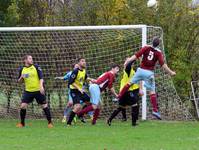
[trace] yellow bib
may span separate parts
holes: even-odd
[[[21,74],[26,76],[24,78],[25,87],[25,91],[31,92],[35,92],[40,90],[40,84],[39,80],[38,73],[34,65],[33,65],[29,67],[23,67]]]
[[[133,76],[134,76],[135,72],[132,68],[130,74],[130,75],[129,77],[125,70],[123,71],[123,75],[122,79],[120,83],[120,90],[128,83]],[[129,89],[129,91],[131,91],[135,90],[139,88],[139,85],[137,84],[133,84]]]
[[[82,70],[78,70],[78,73],[74,82],[76,85],[82,89],[85,82],[86,72],[86,70],[84,69]],[[72,85],[70,85],[70,89],[77,89]]]

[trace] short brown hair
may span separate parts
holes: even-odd
[[[32,55],[26,54],[23,58],[23,62],[25,60],[30,56]]]

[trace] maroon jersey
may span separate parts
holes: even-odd
[[[95,83],[98,84],[101,90],[102,91],[106,89],[104,88],[108,87],[110,90],[112,87],[113,83],[115,79],[115,75],[110,71],[108,72],[106,72],[99,77],[98,78]]]
[[[141,65],[140,67],[144,69],[150,70],[154,70],[154,68],[156,64],[157,60],[161,66],[164,64],[164,61],[162,53],[159,49],[154,48],[151,46],[146,46],[142,48],[135,54],[138,59],[139,57],[143,56],[142,60]]]

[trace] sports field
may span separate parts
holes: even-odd
[[[27,126],[24,128],[16,128],[15,125],[18,120],[0,120],[0,149],[3,150],[199,150],[199,122],[175,122],[155,121],[151,121],[139,122],[139,125],[135,127],[130,126],[130,122],[113,121],[112,126],[107,126],[104,121],[97,122],[97,125],[93,126],[88,123],[84,124],[80,123],[80,122],[73,126],[67,127],[59,121],[54,121],[55,128],[49,129],[47,128],[47,124],[45,120],[27,120]]]

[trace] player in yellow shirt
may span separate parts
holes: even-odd
[[[73,102],[74,107],[70,114],[69,118],[67,122],[67,125],[71,125],[72,121],[75,116],[82,108],[80,101],[81,101],[88,104],[90,102],[90,98],[86,93],[83,88],[83,86],[86,82],[86,80],[92,80],[89,78],[87,78],[86,67],[86,60],[83,58],[79,58],[78,61],[78,68],[74,69],[70,77],[69,82],[70,92]]]
[[[113,112],[107,121],[107,124],[110,126],[113,119],[117,116],[120,111],[124,111],[126,108],[126,106],[131,106],[132,125],[132,126],[136,126],[136,121],[138,120],[139,108],[139,104],[138,102],[139,98],[139,94],[142,95],[143,93],[141,88],[143,87],[137,84],[133,84],[129,89],[124,95],[120,100],[119,98],[119,107],[115,110]],[[134,76],[135,72],[133,68],[133,61],[132,61],[127,64],[125,62],[124,66],[124,69],[122,79],[120,85],[120,90],[128,83],[130,79]],[[127,59],[128,61],[128,58]]]
[[[51,128],[53,127],[51,119],[51,115],[50,111],[46,102],[45,92],[43,84],[44,80],[43,81],[43,76],[41,68],[37,65],[34,65],[33,63],[33,59],[31,55],[26,55],[24,58],[24,66],[22,67],[20,67],[19,71],[18,82],[24,82],[25,86],[25,90],[24,92],[21,100],[20,113],[21,122],[17,124],[17,127],[23,127],[25,126],[25,122],[26,110],[29,103],[33,102],[34,99],[36,99],[37,103],[41,105],[42,105],[43,109],[44,112],[48,121],[48,127]]]

